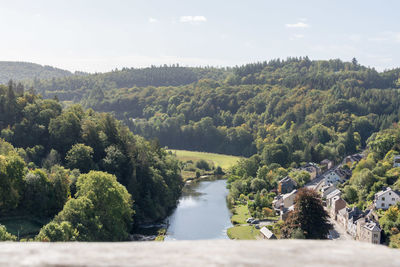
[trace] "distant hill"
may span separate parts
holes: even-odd
[[[48,79],[66,77],[74,74],[69,71],[60,69],[49,66],[43,66],[38,64],[25,62],[0,61],[0,83],[3,84],[7,83],[11,79],[17,81],[29,80],[38,79]]]
[[[88,98],[94,93],[98,93],[102,94],[113,89],[154,86],[154,87],[165,86],[176,86],[187,85],[198,81],[202,79],[223,80],[232,72],[229,68],[197,67],[182,67],[178,65],[173,65],[169,66],[165,65],[163,66],[153,66],[146,68],[125,68],[104,73],[97,73],[84,76],[80,75],[75,75],[66,77],[62,77],[54,79],[38,79],[25,85],[31,86],[46,98],[51,98],[56,95],[62,101],[73,101],[78,102]]]

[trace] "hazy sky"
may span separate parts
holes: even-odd
[[[308,56],[312,59],[323,59],[338,58],[348,61],[356,57],[360,63],[381,70],[400,66],[400,1],[394,0],[312,0],[308,1],[292,0],[257,1],[253,0],[157,0],[109,0],[67,0],[14,0],[6,1],[0,0],[0,60],[26,61],[55,66],[69,70],[96,71],[104,71],[124,67],[140,67],[144,66],[176,63],[193,66],[203,65],[226,66],[292,56]]]

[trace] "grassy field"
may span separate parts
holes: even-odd
[[[227,230],[227,233],[230,239],[245,240],[255,240],[260,234],[260,230],[257,229],[253,226],[234,226],[236,227],[232,227]]]
[[[232,217],[231,218],[232,223],[235,224],[246,224],[246,221],[250,216],[249,212],[248,207],[247,205],[237,205],[234,209],[234,213]]]
[[[235,164],[240,158],[240,157],[228,155],[218,154],[213,153],[201,152],[182,150],[171,150],[173,149],[167,151],[170,151],[178,157],[178,159],[185,162],[190,160],[194,162],[195,162],[202,159],[208,161],[208,162],[213,164],[215,167],[220,166],[223,170],[227,170],[227,169]]]
[[[14,235],[18,236],[18,232],[20,237],[27,237],[36,235],[40,230],[43,225],[43,222],[40,222],[36,220],[22,217],[9,217],[11,218],[6,218],[0,219],[0,224],[4,225],[7,229],[7,231]]]

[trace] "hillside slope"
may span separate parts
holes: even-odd
[[[71,72],[49,66],[43,66],[38,64],[25,62],[0,61],[0,83],[3,84],[7,83],[10,80],[19,81],[37,79],[49,79],[54,78],[65,77],[73,75]]]
[[[399,120],[400,95],[398,91],[400,87],[400,68],[379,73],[374,69],[360,65],[355,59],[351,62],[344,62],[340,60],[311,60],[306,57],[249,64],[228,69],[206,68],[184,68],[177,66],[154,67],[145,69],[128,69],[83,77],[70,77],[58,79],[54,81],[37,81],[35,88],[45,96],[51,98],[57,95],[60,100],[74,100],[97,111],[110,112],[123,121],[136,133],[150,139],[158,139],[161,145],[174,149],[202,151],[233,155],[250,156],[256,153],[283,166],[292,162],[313,161],[317,162],[325,158],[338,159],[365,145],[366,140],[372,133],[388,127]]]

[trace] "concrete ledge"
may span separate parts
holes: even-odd
[[[0,242],[0,266],[153,266],[264,266],[379,266],[400,266],[400,250],[391,249],[384,246],[351,241],[342,242],[324,241],[283,240],[255,241],[241,241],[219,240],[217,241],[192,241],[103,243],[18,243]]]

